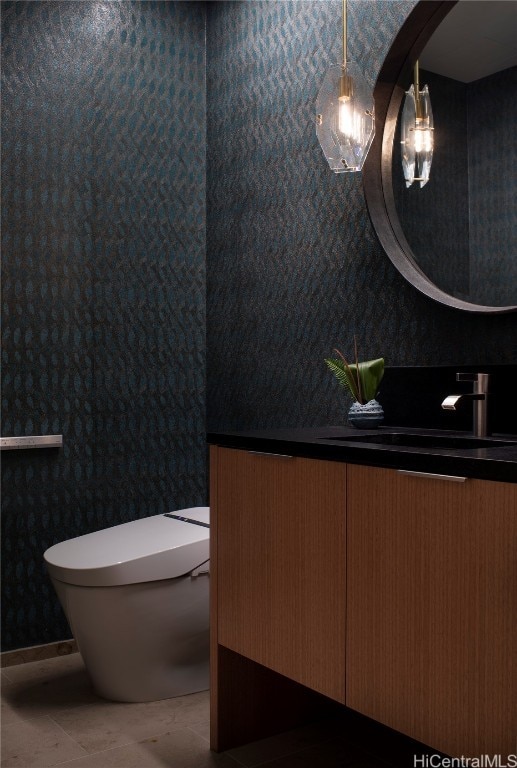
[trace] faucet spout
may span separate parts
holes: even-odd
[[[442,409],[449,410],[456,410],[456,406],[459,401],[462,397],[462,395],[448,395],[444,400],[441,405]]]
[[[459,401],[463,399],[474,400],[486,400],[486,394],[464,393],[457,395],[450,395],[445,398],[441,405],[444,410],[456,410],[456,407]]]

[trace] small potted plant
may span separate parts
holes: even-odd
[[[351,425],[361,429],[377,428],[383,420],[384,416],[382,406],[377,402],[376,398],[384,372],[384,358],[362,362],[358,362],[357,344],[354,338],[355,363],[349,364],[342,353],[335,348],[334,352],[339,356],[335,358],[325,358],[325,362],[329,368],[335,375],[339,382],[351,395],[355,401],[349,409],[348,420]]]

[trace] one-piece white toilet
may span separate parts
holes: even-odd
[[[209,680],[209,507],[196,507],[134,521],[84,535],[52,546],[43,554],[49,574],[68,620],[94,687],[101,696],[115,701],[140,702],[172,697],[208,689]]]

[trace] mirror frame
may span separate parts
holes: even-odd
[[[502,306],[498,307],[479,305],[454,297],[437,287],[425,274],[416,262],[413,252],[404,234],[395,205],[392,178],[392,163],[394,136],[401,104],[405,94],[405,88],[400,84],[411,80],[414,63],[438,26],[458,0],[420,0],[410,13],[394,40],[379,73],[374,91],[376,124],[375,137],[363,169],[363,185],[370,218],[379,240],[389,258],[402,276],[423,294],[444,305],[469,312],[492,315],[517,312],[517,306]]]

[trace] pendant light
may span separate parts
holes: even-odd
[[[419,74],[419,63],[417,60],[414,67],[414,82],[406,93],[402,115],[401,126],[401,148],[403,170],[407,188],[415,181],[422,187],[429,181],[433,152],[433,117],[429,93],[427,85],[420,89]]]
[[[317,96],[316,109],[317,136],[330,167],[336,173],[361,171],[363,165],[374,136],[374,110],[373,95],[362,73],[355,64],[347,60],[347,0],[343,0],[342,12],[343,30],[343,63],[330,66]]]

